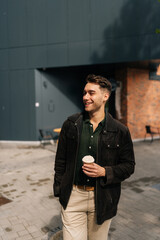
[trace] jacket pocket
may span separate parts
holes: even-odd
[[[120,145],[115,143],[105,143],[105,153],[107,160],[107,165],[110,166],[117,164],[118,160],[119,154],[118,155]]]

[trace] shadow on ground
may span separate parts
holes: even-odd
[[[62,240],[62,224],[61,217],[62,216],[58,215],[56,216],[55,216],[51,219],[49,224],[45,226],[41,229],[44,233],[46,233],[44,237],[43,236],[42,240]]]

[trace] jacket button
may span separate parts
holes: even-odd
[[[110,147],[110,145],[107,146]]]
[[[75,126],[77,126],[77,123],[75,123]]]
[[[117,144],[117,147],[119,147],[119,144]]]

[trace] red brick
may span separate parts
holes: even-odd
[[[144,138],[145,132],[145,125],[149,125],[160,128],[160,81],[149,80],[149,70],[145,69],[139,69],[127,68],[129,69],[118,70],[116,73],[116,80],[120,81],[122,82],[121,103],[121,110],[122,118],[123,119],[119,120],[129,127],[131,134],[133,139],[137,139]]]

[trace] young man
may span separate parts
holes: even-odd
[[[107,238],[111,220],[117,213],[117,206],[119,201],[121,188],[121,182],[130,176],[134,171],[135,162],[132,142],[128,128],[123,125],[119,122],[111,117],[109,113],[105,112],[105,105],[111,93],[111,83],[105,78],[100,76],[88,75],[83,95],[83,101],[85,109],[83,113],[72,115],[64,122],[61,132],[56,156],[55,165],[54,194],[59,200],[62,206],[63,240],[106,240]],[[93,164],[86,163],[82,164],[82,158],[89,155],[96,159]]]

